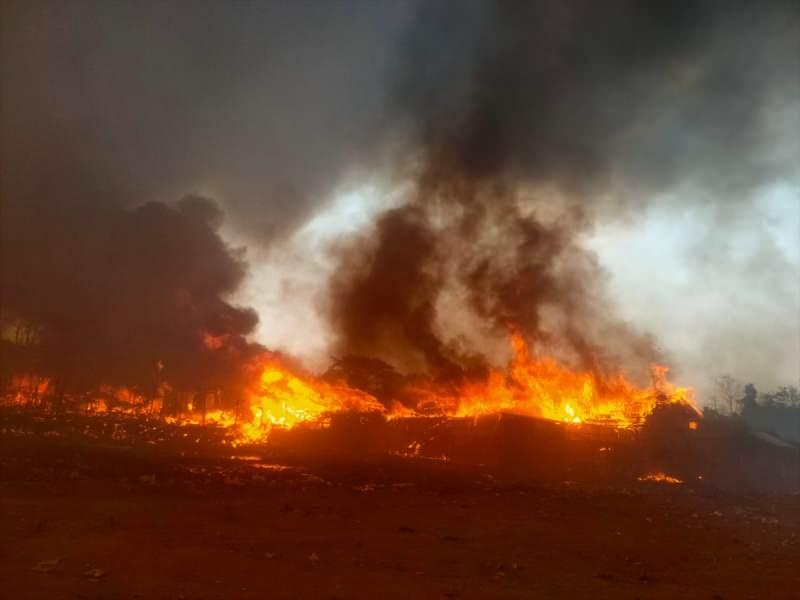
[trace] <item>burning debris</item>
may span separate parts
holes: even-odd
[[[336,382],[303,374],[288,367],[275,357],[262,356],[248,369],[255,374],[246,391],[247,405],[235,409],[207,408],[218,394],[212,393],[201,401],[204,411],[189,401],[185,406],[170,410],[169,387],[165,382],[159,390],[163,394],[150,399],[125,388],[99,387],[95,393],[59,400],[63,405],[89,414],[122,413],[163,418],[171,424],[211,424],[235,430],[241,444],[266,440],[273,428],[290,429],[298,424],[318,422],[340,413],[375,413],[390,419],[409,418],[474,417],[503,413],[533,416],[568,424],[600,424],[623,429],[641,425],[657,405],[681,404],[694,409],[690,390],[674,387],[666,379],[666,369],[654,366],[652,387],[638,388],[619,375],[603,379],[592,373],[572,372],[551,358],[533,359],[526,344],[516,332],[512,337],[514,357],[506,370],[493,369],[483,378],[476,377],[459,385],[440,385],[433,379],[414,379],[395,388],[396,396],[376,396],[347,384],[346,378]],[[15,377],[3,399],[6,404],[30,407],[52,405],[53,397],[48,379]]]
[[[656,482],[662,482],[670,484],[680,484],[685,483],[680,478],[674,477],[662,472],[652,472],[654,473],[649,473],[638,478],[639,481]]]

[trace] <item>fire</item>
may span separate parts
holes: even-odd
[[[273,426],[290,428],[301,422],[318,420],[327,413],[345,411],[372,412],[384,412],[384,407],[373,396],[345,385],[335,385],[310,377],[302,378],[281,365],[270,361],[262,367],[258,385],[251,395],[250,405],[252,420],[242,426],[242,434],[247,441],[262,440]]]
[[[35,403],[46,395],[51,387],[49,379],[40,377],[25,375],[19,375],[12,378],[8,387],[5,402],[11,404],[18,404]]]
[[[602,423],[618,428],[629,428],[641,424],[659,403],[682,403],[694,407],[691,389],[674,387],[667,379],[668,368],[656,365],[652,367],[652,385],[648,388],[637,388],[620,374],[604,378],[592,372],[573,371],[550,357],[534,358],[521,335],[515,332],[510,337],[515,356],[506,370],[493,369],[485,380],[468,382],[455,389],[430,382],[410,387],[406,392],[416,400],[417,412],[395,401],[390,411],[373,396],[343,384],[331,384],[312,377],[303,377],[270,360],[261,366],[259,382],[250,399],[251,420],[240,426],[244,440],[253,441],[265,438],[272,427],[290,428],[302,422],[318,420],[327,414],[344,411],[381,412],[391,419],[418,415],[435,416],[473,417],[502,412],[530,415],[569,424]]]
[[[681,403],[694,406],[691,389],[675,387],[667,381],[668,368],[658,365],[651,366],[652,384],[651,388],[639,388],[628,382],[622,374],[604,377],[595,373],[575,371],[549,357],[539,358],[533,357],[524,339],[517,333],[512,333],[511,340],[515,355],[506,371],[493,371],[486,382],[467,385],[458,400],[457,416],[474,416],[499,411],[520,413],[572,424],[589,423],[605,423],[620,428],[627,428],[640,424],[658,403]]]
[[[252,443],[266,440],[274,427],[289,429],[301,423],[320,421],[333,413],[349,411],[380,413],[389,419],[416,416],[439,417],[474,417],[505,412],[533,416],[575,426],[586,423],[603,424],[619,429],[637,427],[660,404],[679,403],[695,408],[691,389],[675,387],[667,380],[668,368],[656,365],[651,368],[652,381],[649,387],[637,387],[620,374],[605,376],[593,372],[572,370],[551,357],[536,357],[520,334],[512,331],[510,337],[513,357],[506,369],[492,369],[485,378],[457,384],[442,384],[432,380],[416,380],[403,388],[404,404],[397,398],[377,398],[342,381],[332,382],[301,373],[270,354],[262,355],[252,366],[244,409],[233,411],[206,396],[200,405],[191,399],[180,402],[181,409],[164,412],[169,385],[161,384],[155,397],[149,398],[128,388],[103,386],[80,402],[84,410],[98,413],[109,412],[160,415],[169,422],[214,425],[235,431],[236,443]],[[47,379],[16,378],[5,399],[17,404],[36,403],[51,390]],[[223,339],[207,337],[206,343],[215,346],[225,343]],[[688,426],[695,429],[698,423],[694,420]]]
[[[683,480],[660,471],[654,472],[638,477],[639,482],[640,481],[659,482],[673,484],[680,484],[684,483]]]
[[[206,332],[202,333],[202,338],[204,346],[210,350],[217,350],[223,348],[225,345],[227,340],[225,335],[218,335],[216,336]]]

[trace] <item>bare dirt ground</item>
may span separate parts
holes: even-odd
[[[777,599],[800,598],[800,497],[731,497],[700,486],[639,482],[613,487],[513,483],[481,471],[439,464],[384,459],[359,463],[277,465],[261,460],[162,457],[110,448],[69,448],[28,441],[0,445],[0,597],[12,599],[200,599],[365,598],[628,598]]]

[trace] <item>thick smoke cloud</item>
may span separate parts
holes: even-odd
[[[256,315],[224,300],[239,286],[246,271],[245,259],[225,246],[217,231],[223,215],[212,203],[197,198],[166,206],[187,193],[198,192],[224,200],[227,225],[265,246],[284,235],[313,210],[316,201],[377,133],[380,65],[393,28],[404,12],[385,5],[378,11],[366,3],[354,5],[202,2],[190,3],[10,2],[2,4],[0,115],[2,163],[2,287],[0,291],[4,339],[13,338],[21,325],[26,337],[37,342],[37,357],[4,354],[4,368],[16,360],[78,391],[103,383],[148,386],[162,379],[184,390],[202,391],[226,383],[259,347],[244,339],[256,324]]]
[[[794,166],[784,158],[765,160],[764,109],[771,93],[796,87],[786,64],[770,59],[769,52],[794,49],[798,42],[787,7],[754,8],[735,4],[610,2],[604,3],[471,2],[454,11],[439,3],[424,4],[402,47],[393,101],[409,127],[416,184],[409,203],[380,217],[370,239],[346,248],[332,282],[331,320],[339,335],[338,352],[365,353],[442,374],[452,373],[463,358],[444,342],[448,332],[437,330],[437,305],[448,286],[460,286],[463,304],[497,331],[512,326],[584,368],[607,370],[658,360],[660,354],[648,336],[635,333],[616,316],[603,285],[604,271],[578,241],[588,230],[585,219],[619,214],[620,204],[642,211],[646,200],[680,185],[714,191],[734,206],[744,203],[753,189]],[[526,212],[520,190],[548,188],[558,192]],[[554,222],[543,220],[541,210],[567,207],[567,213]],[[754,35],[769,40],[752,55]],[[748,66],[736,62],[751,53]],[[408,360],[409,350],[416,353],[416,364]],[[725,37],[736,35],[739,49]]]
[[[660,357],[650,337],[635,333],[616,317],[603,288],[605,274],[592,254],[579,245],[579,236],[586,226],[579,211],[567,210],[548,220],[535,212],[528,212],[512,187],[475,181],[471,173],[446,170],[424,176],[409,202],[378,217],[374,230],[338,249],[339,261],[326,297],[332,324],[338,336],[335,348],[338,355],[357,355],[383,359],[407,371],[424,372],[446,381],[480,373],[498,359],[484,347],[457,334],[473,335],[469,324],[483,330],[484,338],[507,338],[512,329],[535,341],[539,349],[560,356],[580,368],[601,372],[615,372],[624,366],[636,371]],[[459,316],[447,324],[446,311],[456,310]]]
[[[669,3],[616,0],[609,2],[466,2],[458,12],[438,3],[424,4],[402,48],[395,85],[397,108],[411,124],[425,152],[443,154],[448,162],[474,177],[494,177],[503,172],[521,179],[556,182],[587,202],[593,193],[620,182],[640,194],[692,183],[729,192],[754,187],[779,174],[793,174],[797,154],[775,153],[776,139],[771,111],[781,99],[786,113],[795,112],[800,86],[791,57],[800,52],[798,10],[789,3],[698,2]]]
[[[195,2],[3,2],[1,69],[2,141],[5,198],[12,202],[21,195],[50,195],[40,187],[44,181],[63,192],[48,202],[63,204],[87,195],[109,204],[135,205],[147,201],[164,201],[197,191],[224,201],[230,224],[261,244],[281,236],[309,215],[342,172],[369,150],[382,129],[385,67],[395,39],[409,17],[402,3],[338,3],[221,2],[202,0]]]
[[[2,309],[40,310],[11,297],[22,292],[45,299],[54,273],[47,252],[21,239],[22,231],[46,231],[51,254],[75,257],[66,272],[101,274],[93,252],[104,253],[115,236],[141,249],[161,218],[164,230],[205,223],[208,244],[191,245],[195,263],[229,264],[228,279],[191,279],[208,317],[191,324],[196,329],[222,318],[230,335],[243,336],[253,323],[221,299],[241,281],[242,263],[218,244],[209,210],[159,205],[193,192],[217,198],[226,211],[226,227],[249,245],[249,258],[281,243],[328,202],[330,192],[355,172],[392,183],[411,181],[406,203],[378,217],[371,229],[336,244],[337,264],[322,303],[336,335],[335,351],[388,358],[403,368],[456,376],[481,367],[496,347],[488,343],[512,323],[577,364],[600,369],[659,358],[655,343],[616,317],[616,302],[607,297],[604,270],[582,241],[607,223],[635,226],[649,212],[712,214],[714,225],[687,241],[686,265],[702,273],[708,290],[724,289],[713,265],[729,265],[729,234],[762,217],[752,198],[777,181],[798,190],[800,83],[793,58],[800,54],[799,11],[793,2],[478,2],[334,2],[330,3],[166,2],[3,2],[0,103],[4,283]],[[784,281],[797,274],[768,243],[738,276]],[[798,305],[796,287],[782,285],[771,300],[784,314]],[[783,317],[767,325],[738,322],[772,340],[781,335]],[[79,323],[88,310],[67,299],[62,320]],[[37,292],[17,277],[22,273],[46,273]],[[182,247],[161,245],[181,265],[193,266]],[[748,351],[741,350],[726,371],[748,365]],[[731,336],[715,329],[699,346]],[[134,295],[138,285],[111,279]],[[97,240],[98,228],[114,232],[107,241]],[[792,336],[800,336],[800,323],[788,323]],[[786,346],[770,347],[769,354],[786,353]],[[108,353],[122,357],[121,341]],[[725,352],[709,348],[708,361]]]
[[[65,391],[80,392],[101,385],[133,385],[143,393],[154,394],[156,384],[167,381],[176,389],[197,392],[229,385],[240,375],[239,369],[260,349],[244,339],[257,322],[255,311],[233,307],[221,298],[236,288],[244,275],[244,265],[216,234],[222,216],[216,205],[201,197],[187,197],[173,207],[151,202],[132,210],[86,203],[49,207],[48,211],[35,204],[5,207],[2,234],[2,315],[8,340],[12,334],[33,343],[31,356],[4,346],[4,364],[20,359],[22,371],[48,375]]]

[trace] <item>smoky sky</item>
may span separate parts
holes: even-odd
[[[795,83],[763,57],[721,56],[727,40],[717,39],[717,29],[742,35],[753,26],[762,35],[779,37],[770,50],[792,50],[797,36],[785,38],[787,14],[755,12],[745,7],[701,4],[493,2],[463,4],[455,16],[447,4],[424,3],[402,44],[392,100],[411,130],[416,185],[409,204],[378,217],[373,242],[345,249],[332,279],[331,314],[340,352],[367,353],[401,363],[412,349],[430,372],[452,372],[461,359],[442,342],[446,332],[436,332],[437,303],[453,278],[462,288],[462,302],[495,327],[514,326],[540,344],[556,339],[582,368],[607,370],[621,365],[607,355],[625,347],[629,368],[631,352],[649,363],[661,355],[650,338],[631,332],[605,303],[598,283],[604,278],[589,252],[580,251],[575,243],[584,223],[550,225],[518,209],[518,189],[551,184],[576,205],[598,213],[636,207],[635,195],[615,199],[623,206],[598,205],[593,201],[622,181],[634,192],[657,194],[681,184],[714,191],[736,208],[753,189],[792,166],[763,160],[760,107],[774,79]],[[652,131],[654,107],[674,96],[674,131]],[[487,230],[502,241],[482,245]],[[682,106],[679,98],[688,94],[693,99]]]
[[[324,205],[330,192],[355,172],[414,181],[412,200],[404,211],[378,216],[374,229],[346,245],[330,291],[355,308],[368,288],[380,290],[380,283],[363,278],[378,251],[389,260],[413,246],[418,271],[404,271],[411,291],[417,285],[440,294],[447,274],[430,271],[435,257],[469,238],[468,224],[497,222],[505,212],[517,233],[544,226],[508,210],[520,188],[550,186],[582,215],[579,220],[536,239],[558,241],[556,255],[572,256],[577,237],[601,222],[629,219],[657,203],[660,210],[681,212],[697,204],[712,208],[718,226],[696,260],[724,264],[726,230],[749,218],[753,193],[777,180],[797,183],[800,84],[794,57],[800,55],[800,12],[792,2],[575,2],[562,2],[156,2],[4,2],[2,25],[2,181],[4,261],[13,265],[23,262],[8,234],[40,218],[51,224],[69,216],[71,239],[93,232],[109,210],[134,218],[146,205],[170,213],[177,199],[194,192],[213,196],[225,210],[225,221],[255,249],[277,244]],[[539,249],[520,243],[500,249],[518,254],[512,272],[529,283],[541,276],[560,289],[576,320],[613,313],[613,304],[601,299],[603,272],[583,253],[578,261],[585,276],[578,289],[556,280],[565,271],[539,259]],[[482,294],[469,297],[473,310],[498,309],[514,287],[502,260],[482,264],[477,258],[460,266],[459,281],[473,280]],[[436,203],[461,191],[466,197],[445,201],[464,210],[458,234],[428,226]],[[247,268],[222,245],[211,254],[230,258],[234,277],[207,290],[216,302],[237,285]],[[420,299],[399,322],[429,321],[436,307]],[[765,251],[753,270],[782,269],[775,257]],[[346,312],[326,308],[340,335],[345,335]],[[630,344],[644,349],[647,336],[630,335]],[[614,317],[607,326],[618,332],[626,326]],[[794,307],[795,298],[783,296],[774,302]],[[442,341],[433,336],[425,343],[431,349]],[[408,229],[423,214],[423,228]],[[433,351],[441,362],[449,352]],[[488,281],[489,271],[504,276]]]
[[[202,2],[166,2],[4,3],[2,77],[4,177],[10,195],[37,194],[42,185],[66,186],[69,194],[102,196],[102,202],[134,204],[149,200],[167,200],[206,185],[223,197],[231,218],[263,240],[301,217],[342,169],[364,151],[379,128],[383,68],[394,31],[401,26],[405,11],[391,3],[226,3]]]
[[[244,273],[244,265],[216,234],[222,215],[212,201],[199,197],[186,197],[173,207],[151,201],[130,210],[111,205],[63,204],[43,209],[34,202],[4,207],[4,218],[15,226],[3,228],[2,278],[4,322],[35,342],[29,356],[3,352],[4,361],[21,360],[21,367],[35,373],[47,374],[68,391],[81,391],[98,384],[135,385],[141,392],[153,394],[156,385],[166,380],[178,390],[199,391],[229,384],[259,348],[245,339],[258,319],[254,311],[231,306],[221,296],[237,288]],[[206,342],[208,337],[227,342],[222,349]]]
[[[460,157],[473,170],[515,169],[522,175],[590,189],[618,177],[630,186],[664,187],[693,179],[730,190],[758,184],[794,166],[795,155],[769,154],[767,110],[798,97],[798,82],[793,58],[800,49],[796,8],[789,2],[690,2],[462,2],[457,8],[442,2],[231,3],[193,2],[4,3],[2,74],[3,162],[10,191],[31,193],[44,181],[65,180],[70,187],[107,196],[104,201],[134,203],[182,194],[194,186],[213,186],[239,224],[265,236],[306,215],[327,189],[353,164],[374,162],[387,138],[405,132],[428,138],[423,144],[459,141]]]
[[[394,97],[427,148],[446,153],[476,177],[506,171],[520,178],[554,182],[587,199],[595,191],[621,181],[635,190],[659,191],[675,185],[691,183],[724,191],[728,201],[772,177],[794,173],[798,154],[769,156],[776,140],[766,134],[770,108],[778,101],[786,110],[797,111],[798,78],[792,58],[800,49],[797,10],[787,3],[688,2],[678,3],[612,1],[608,2],[465,2],[456,15],[443,3],[424,3],[406,40]]]

